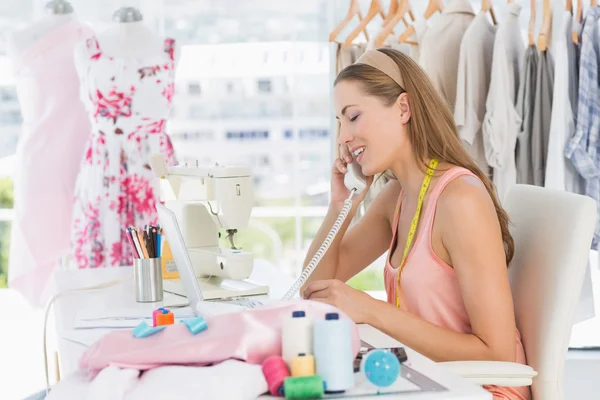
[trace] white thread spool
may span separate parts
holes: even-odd
[[[355,384],[353,364],[352,335],[350,322],[344,319],[340,319],[338,313],[327,313],[325,319],[316,321],[314,325],[314,355],[316,362],[316,373],[323,379],[325,386],[325,392],[333,393],[338,392],[342,392],[352,388]]]
[[[282,331],[282,357],[288,366],[289,367],[293,359],[301,353],[308,354],[313,354],[312,347],[313,323],[311,319],[307,317],[304,311],[294,311],[291,317],[287,317],[284,321]]]

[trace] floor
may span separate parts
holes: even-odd
[[[0,399],[7,400],[20,400],[28,395],[41,390],[45,387],[43,351],[43,311],[33,311],[26,303],[21,296],[12,290],[2,289],[0,293],[0,310],[2,310],[0,334]],[[600,375],[600,350],[588,351],[569,351],[565,374],[565,399],[589,400],[598,398],[597,389],[593,387]],[[51,358],[50,363],[50,377],[55,376]],[[48,337],[50,343],[54,342],[55,338],[52,334]],[[53,327],[49,326],[48,332],[53,333]]]

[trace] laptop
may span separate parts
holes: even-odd
[[[228,299],[209,300],[205,300],[197,278],[194,271],[183,237],[174,212],[162,204],[157,204],[157,208],[160,222],[170,246],[186,296],[192,309],[196,315],[213,315],[238,311],[241,309],[258,307],[263,305],[266,301],[249,297]]]

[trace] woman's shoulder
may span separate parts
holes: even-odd
[[[457,174],[448,181],[439,195],[437,209],[440,214],[453,214],[464,215],[465,213],[476,214],[486,209],[494,210],[494,205],[490,194],[481,179],[473,173],[463,168],[456,168],[455,171],[464,170],[463,173]]]
[[[379,213],[384,214],[385,217],[391,221],[393,219],[395,211],[401,192],[401,184],[395,179],[390,179],[381,189],[369,207],[378,210]]]

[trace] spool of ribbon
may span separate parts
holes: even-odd
[[[291,375],[292,377],[311,376],[315,375],[315,360],[313,355],[301,353],[291,361],[290,365]]]
[[[320,376],[316,375],[314,376],[290,377],[285,379],[284,384],[284,393],[286,399],[314,399],[323,397],[324,393],[324,386],[323,381]]]

